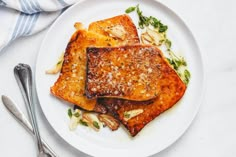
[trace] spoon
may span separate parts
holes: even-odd
[[[14,69],[14,71],[15,77],[19,86],[25,102],[30,119],[32,123],[33,130],[34,130],[37,143],[38,149],[39,150],[38,157],[52,157],[51,155],[46,152],[43,146],[39,131],[36,119],[35,109],[33,96],[32,89],[32,73],[31,69],[29,65],[20,63]]]

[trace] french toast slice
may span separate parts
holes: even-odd
[[[186,90],[186,86],[176,73],[170,66],[160,51],[158,51],[160,55],[160,60],[158,60],[158,63],[151,63],[156,65],[159,69],[156,69],[160,75],[158,78],[157,83],[155,87],[159,90],[158,94],[156,98],[152,100],[141,102],[127,100],[121,99],[108,98],[98,99],[98,103],[104,106],[108,109],[108,113],[109,113],[119,120],[126,127],[129,132],[131,136],[135,136],[151,121],[162,113],[170,108],[178,102],[183,96]]]
[[[161,77],[159,67],[159,63],[162,62],[163,58],[159,51],[156,47],[148,45],[139,45],[135,44],[137,45],[133,45],[114,47],[87,47],[87,63],[86,92],[86,96],[90,99],[94,99],[104,97],[114,98],[118,98],[137,101],[144,101],[156,98],[156,97],[162,89],[158,88]]]
[[[73,35],[70,40],[69,44],[67,46],[66,51],[64,55],[64,60],[59,78],[58,79],[51,88],[51,93],[55,96],[67,101],[89,111],[96,111],[96,100],[89,100],[84,96],[85,90],[84,91],[85,85],[86,63],[86,47],[91,46],[111,46],[118,45],[118,42],[110,37],[105,36],[92,32],[85,30],[77,30]]]
[[[104,36],[109,36],[117,40],[120,44],[121,45],[130,45],[140,43],[139,38],[136,27],[129,16],[125,14],[121,15],[119,15],[114,17],[103,20],[97,21],[90,24],[88,29],[89,31],[93,31],[99,34],[106,35]]]
[[[115,21],[126,21],[125,26],[125,34],[127,33],[131,35],[133,39],[130,38],[122,40],[117,40],[116,37],[111,37],[106,34],[100,32],[103,30],[97,31],[97,22],[93,22],[91,28],[90,26],[89,31],[81,29],[81,23],[77,23],[75,26],[78,30],[72,36],[65,51],[64,60],[59,78],[50,89],[52,94],[57,97],[67,101],[79,107],[89,111],[102,112],[102,113],[106,112],[106,108],[105,108],[97,103],[96,104],[96,100],[90,100],[86,98],[85,94],[85,90],[86,56],[86,47],[91,46],[115,46],[127,44],[132,44],[139,43],[139,39],[136,28],[132,21],[129,17],[123,16],[118,16],[118,20],[114,17],[111,22]],[[114,24],[106,21],[110,21],[110,17],[109,19],[103,19],[103,27],[106,28]],[[124,23],[119,22],[120,25]]]

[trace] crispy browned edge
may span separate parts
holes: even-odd
[[[140,42],[137,30],[135,25],[132,20],[128,15],[124,14],[122,15],[120,15],[109,18],[102,20],[94,22],[92,22],[89,26],[88,30],[91,31],[93,31],[99,34],[106,35],[104,36],[109,36],[109,35],[104,29],[111,26],[118,25],[122,25],[127,33],[126,32],[125,40],[122,40],[118,38],[115,39],[118,40],[119,43],[122,43],[119,45],[130,45],[140,43]]]
[[[133,23],[131,18],[129,16],[125,15],[120,15],[114,17],[98,21],[94,22],[89,25],[89,31],[93,31],[103,35],[107,36],[109,35],[103,32],[102,33],[102,29],[101,25],[104,27],[106,27],[114,23],[115,24],[119,24],[126,25],[124,26],[127,32],[132,35],[132,38],[129,37],[127,41],[123,42],[118,40],[118,44],[116,45],[133,44],[139,43],[139,39],[136,27]],[[67,57],[69,49],[70,49],[70,45],[78,39],[79,33],[80,30],[77,30],[72,36],[67,46],[66,51],[64,57],[65,58]],[[52,89],[52,87],[50,90],[53,95],[59,98],[67,101],[73,104],[76,104],[76,102],[72,101],[68,98],[65,98],[61,96],[62,92],[61,94],[56,93],[56,89]],[[90,110],[97,112],[104,113],[106,112],[106,108],[104,106],[97,103],[96,102],[96,106],[92,109]],[[56,82],[55,81],[54,87],[57,81],[62,81],[62,79],[60,76]],[[63,63],[64,66],[65,62],[65,60]],[[61,72],[62,73],[63,71],[63,67]],[[94,101],[93,99],[92,101]],[[99,30],[101,31],[98,31]]]
[[[131,136],[135,136],[150,122],[157,117],[162,113],[170,108],[176,104],[183,96],[185,92],[186,88],[186,86],[177,74],[171,67],[164,57],[161,51],[157,48],[156,49],[161,55],[163,59],[163,61],[161,64],[161,69],[164,79],[160,80],[159,79],[160,84],[161,92],[156,99],[144,102],[140,102],[118,99],[106,98],[102,99],[98,99],[98,104],[101,104],[105,106],[108,110],[109,114],[113,115],[115,118],[119,119],[122,124],[126,127],[129,132]],[[142,109],[145,111],[135,117],[134,117],[127,121],[125,121],[124,114],[124,112],[132,110],[136,110],[134,109]]]
[[[96,100],[83,99],[82,102],[86,103],[86,105],[81,103],[79,99],[81,98],[77,97],[71,98],[72,97],[68,95],[69,90],[74,91],[78,90],[74,88],[77,88],[75,84],[66,82],[66,77],[71,77],[72,73],[73,72],[71,67],[73,62],[72,60],[77,60],[77,59],[73,57],[72,53],[82,53],[80,52],[84,49],[80,49],[85,45],[81,44],[81,48],[75,46],[78,44],[80,44],[81,40],[85,40],[86,44],[94,45],[94,44],[98,42],[99,43],[100,38],[108,38],[112,40],[106,41],[100,41],[104,44],[105,43],[116,43],[112,38],[106,37],[105,36],[94,33],[89,32],[89,33],[85,30],[77,30],[72,36],[67,46],[64,56],[64,60],[60,75],[56,82],[54,84],[50,89],[51,93],[55,96],[61,99],[65,100],[86,110],[100,112],[105,112],[104,107],[96,103]],[[61,86],[65,86],[66,89],[60,90]],[[91,38],[91,34],[97,35],[93,38]],[[73,80],[75,78],[69,78]],[[79,49],[80,51],[76,50]]]
[[[156,85],[159,74],[159,72],[155,70],[159,68],[152,63],[156,60],[160,59],[160,53],[154,49],[152,45],[145,45],[137,44],[135,45],[131,45],[111,47],[88,47],[86,51],[87,51],[87,59],[86,82],[86,86],[85,91],[86,95],[89,99],[102,98],[114,98],[130,100],[137,101],[145,101],[156,98],[156,95],[158,92],[154,86]],[[126,85],[123,87],[122,91],[117,89],[113,87],[109,88],[107,85],[106,78],[99,77],[100,71],[103,69],[97,66],[99,65],[93,66],[97,63],[99,63],[101,58],[98,56],[102,55],[104,58],[115,55],[113,54],[116,53],[116,57],[106,62],[117,62],[117,57],[118,58],[122,58],[118,62],[125,61],[125,59],[129,58],[143,60],[144,54],[146,58],[150,61],[149,68],[153,69],[151,75],[147,71],[147,67],[133,69],[133,71],[130,68],[130,66],[125,68],[122,72],[127,72],[123,75],[120,75],[120,77],[126,78],[131,72],[135,72],[135,75],[140,75],[141,73],[147,75],[149,80],[149,92],[147,88],[146,93],[140,93],[140,91],[146,89],[146,83],[141,87],[132,88],[128,90]],[[100,88],[97,88],[98,84],[89,82],[88,79],[93,80],[94,76],[94,72],[91,72],[91,68],[96,69],[95,72],[99,79],[99,83]],[[129,57],[123,58],[124,54],[128,54]],[[133,79],[130,77],[124,81],[128,82],[128,80]],[[142,56],[138,53],[135,52],[142,51]],[[146,64],[143,62],[138,63],[141,65]],[[96,92],[91,90],[96,87]],[[120,95],[113,93],[118,91]],[[132,63],[136,64],[134,60],[131,60]],[[119,83],[119,79],[115,81]],[[105,82],[101,85],[100,82]],[[150,53],[144,53],[148,51]],[[115,63],[116,65],[120,63]],[[103,74],[107,72],[103,72]]]

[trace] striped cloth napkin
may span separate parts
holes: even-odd
[[[79,0],[0,0],[0,17],[1,21],[0,28],[0,51],[14,40],[20,37],[27,36],[31,35],[40,31],[49,26],[67,7],[73,4]]]

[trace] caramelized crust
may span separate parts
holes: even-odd
[[[78,106],[86,110],[105,113],[106,111],[103,106],[96,103],[96,100],[90,100],[85,97],[85,84],[86,62],[86,47],[91,46],[117,46],[127,44],[132,44],[139,43],[139,40],[136,28],[133,23],[131,19],[127,16],[118,16],[115,17],[92,23],[89,28],[89,31],[81,30],[81,27],[73,34],[68,45],[64,56],[64,60],[60,75],[58,79],[51,88],[51,93],[55,96]],[[114,26],[114,23],[119,24],[123,26],[124,25],[125,30],[125,34],[128,34],[133,37],[122,40],[115,37],[102,32],[102,28],[106,28],[110,26]],[[111,24],[110,22],[115,22]]]
[[[84,95],[85,91],[84,89],[85,85],[86,63],[86,46],[112,46],[117,45],[117,41],[109,37],[108,37],[84,30],[77,30],[73,35],[68,45],[64,56],[64,60],[60,75],[58,79],[55,83],[51,88],[51,93],[55,96],[67,101],[89,111],[93,110],[100,111],[100,109],[96,109],[96,100],[91,100],[87,99]]]
[[[147,45],[133,45],[131,46],[114,47],[94,48],[87,48],[87,71],[86,96],[91,99],[99,97],[109,97],[125,99],[129,100],[142,101],[149,100],[154,98],[160,93],[160,88],[157,88],[162,76],[159,67],[165,62],[160,50],[156,47]]]
[[[124,14],[125,15],[121,15],[110,18],[103,20],[97,21],[90,24],[88,29],[89,31],[93,31],[99,34],[112,37],[116,39],[120,44],[121,45],[125,45],[129,44],[130,45],[140,43],[136,27],[132,21],[132,20],[128,15]]]
[[[157,70],[159,74],[157,82],[154,87],[158,92],[155,99],[144,101],[135,101],[111,98],[103,98],[96,100],[87,99],[85,95],[86,61],[86,47],[103,46],[113,46],[139,44],[139,40],[136,28],[131,19],[126,15],[121,15],[115,17],[91,23],[89,26],[89,31],[83,30],[79,30],[74,33],[68,45],[64,56],[64,60],[60,76],[53,86],[51,88],[51,93],[55,96],[78,106],[86,110],[105,113],[108,109],[108,113],[117,119],[125,126],[132,136],[137,135],[145,126],[147,124],[162,113],[170,108],[180,100],[184,94],[186,87],[185,85],[173,69],[169,65],[164,58],[161,52],[157,50],[159,54],[158,66]],[[134,112],[133,116],[129,115]]]
[[[102,99],[98,99],[98,104],[104,105],[108,110],[108,112],[116,118],[120,120],[121,123],[125,126],[132,136],[134,136],[139,133],[142,129],[147,124],[162,113],[170,108],[180,100],[183,96],[186,90],[186,86],[173,69],[169,65],[164,58],[158,63],[160,76],[157,81],[156,87],[159,91],[158,95],[156,99],[143,102],[131,101],[120,99],[106,98]],[[127,120],[126,113],[136,110],[143,111],[143,112]]]

